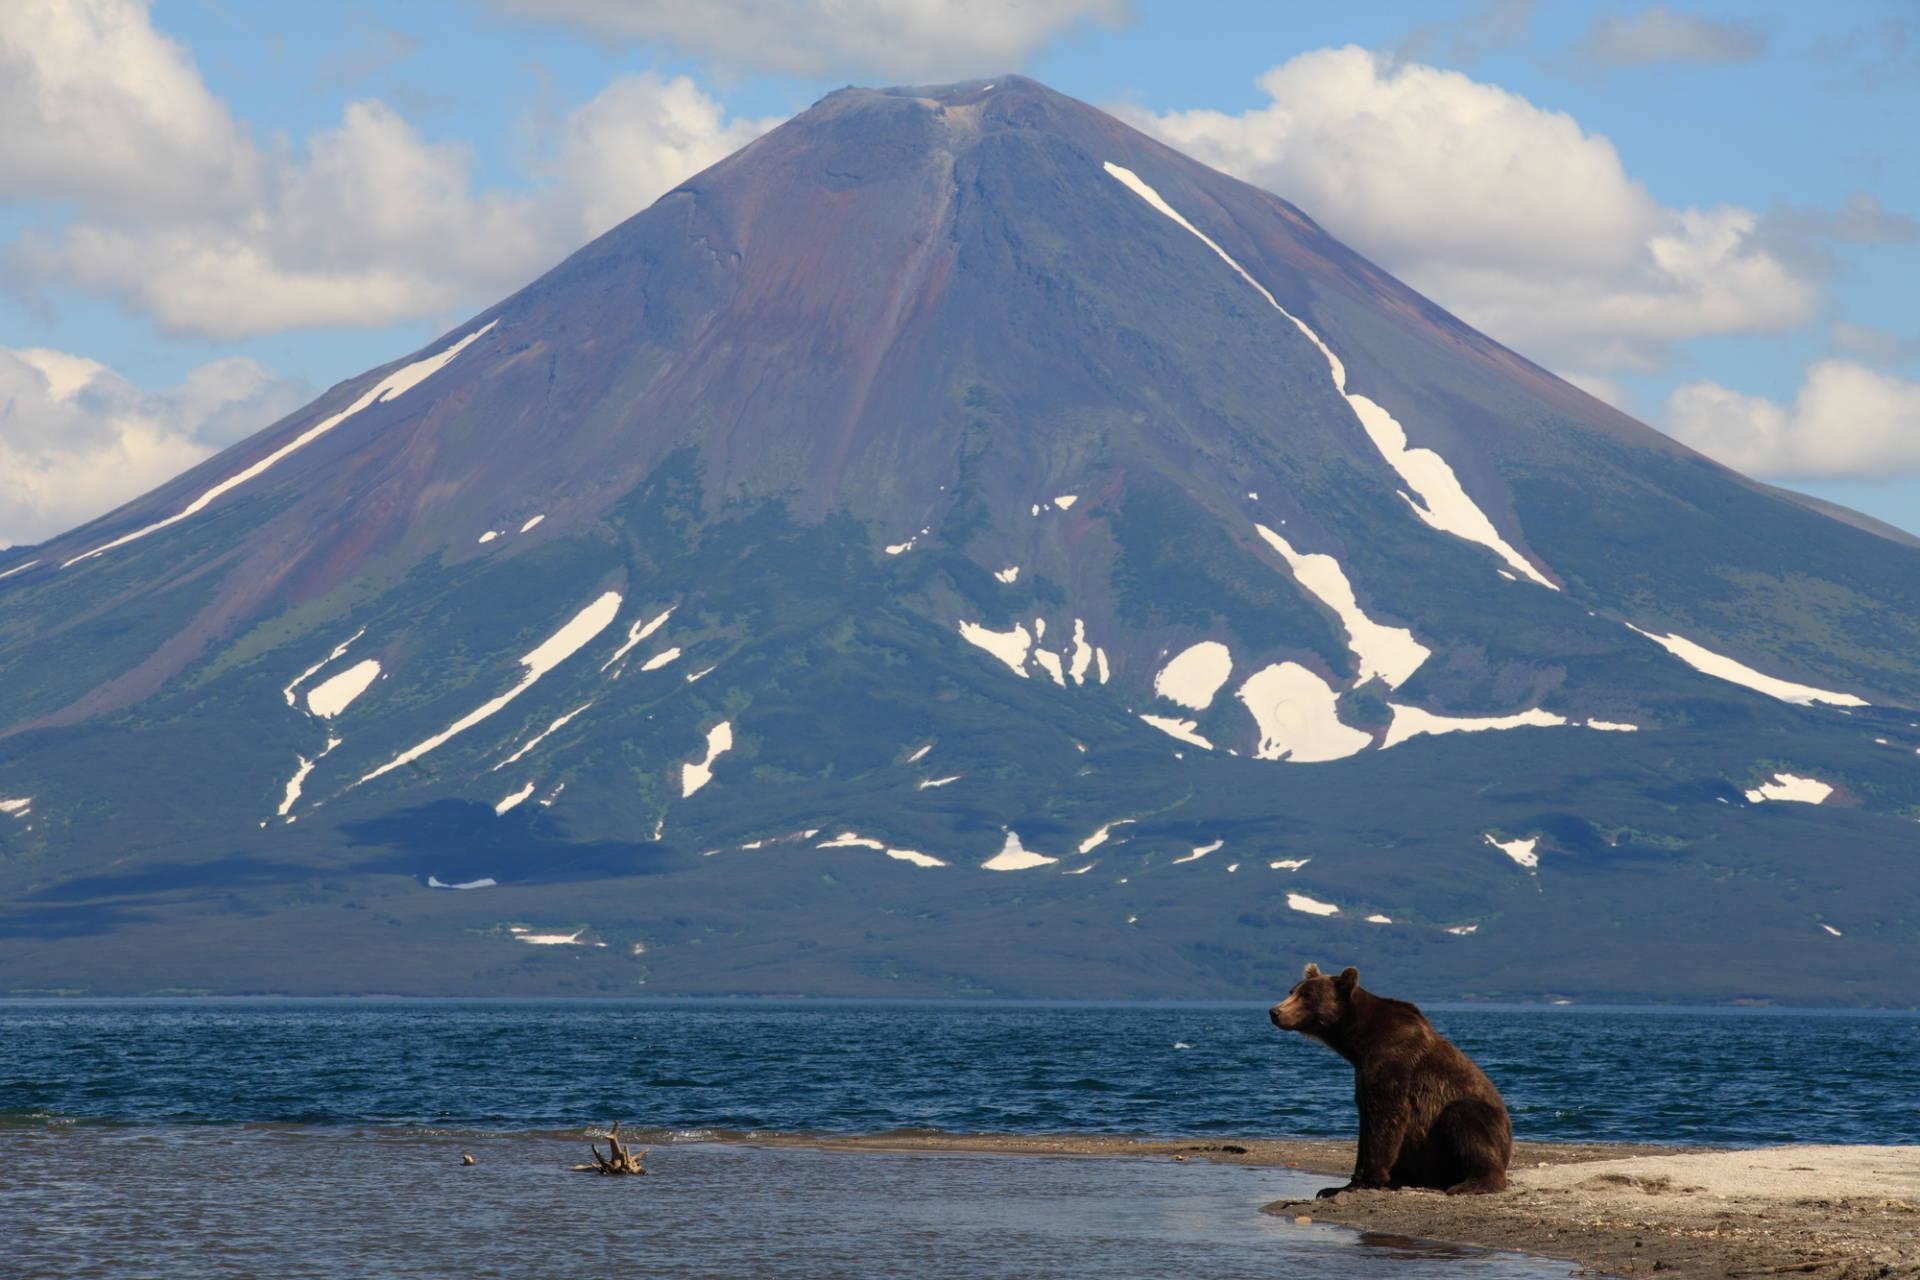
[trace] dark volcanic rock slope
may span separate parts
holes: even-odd
[[[1395,968],[1401,987],[1438,992],[1894,1000],[1920,976],[1911,832],[1920,792],[1920,551],[1717,467],[1476,334],[1333,241],[1292,205],[1206,169],[1085,106],[1018,78],[931,90],[842,91],[684,186],[428,349],[366,375],[148,496],[44,546],[0,553],[0,980],[7,989],[765,991],[1254,996],[1313,956]]]

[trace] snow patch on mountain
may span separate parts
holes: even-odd
[[[1663,635],[1643,630],[1627,622],[1629,629],[1659,645],[1698,671],[1745,687],[1782,701],[1804,706],[1827,704],[1839,707],[1864,707],[1871,704],[1857,696],[1793,682],[1767,675],[1737,660],[1710,650],[1675,633]]]
[[[996,632],[975,623],[963,621],[959,623],[959,631],[963,639],[987,652],[1004,663],[1022,678],[1027,678],[1025,662],[1033,641],[1024,624],[1016,623],[1009,632]]]
[[[381,664],[376,659],[366,659],[331,677],[306,694],[309,712],[324,719],[336,717],[349,708],[372,684],[381,674]]]
[[[498,322],[491,322],[436,354],[415,362],[387,375],[347,408],[313,425],[283,446],[203,492],[178,513],[121,536],[64,562],[62,569],[144,538],[196,515],[221,496],[261,474],[363,410],[383,400],[398,397],[438,372]]]
[[[708,732],[705,756],[701,761],[688,763],[683,766],[682,779],[683,797],[690,797],[707,784],[712,778],[712,766],[719,756],[733,747],[731,723],[723,720]]]
[[[1286,899],[1288,907],[1295,911],[1318,916],[1332,916],[1338,914],[1339,908],[1334,904],[1318,900],[1298,892],[1289,892]]]
[[[1135,819],[1128,818],[1115,820],[1101,826],[1079,844],[1078,851],[1083,855],[1107,842],[1114,827],[1135,823]]]
[[[297,706],[296,692],[300,686],[330,663],[345,655],[351,645],[365,634],[366,628],[362,627],[351,636],[333,649],[324,657],[302,672],[291,682],[283,688],[283,696],[289,708]]]
[[[631,624],[626,638],[599,670],[604,672],[665,624],[675,611],[678,605],[670,607],[652,619],[638,619]]]
[[[1421,499],[1406,499],[1417,516],[1430,527],[1485,547],[1535,583],[1556,591],[1560,588],[1537,571],[1529,561],[1505,541],[1482,510],[1467,495],[1449,464],[1435,450],[1409,447],[1404,429],[1386,410],[1365,396],[1347,393],[1345,366],[1315,331],[1279,304],[1277,299],[1220,246],[1169,205],[1151,186],[1127,169],[1107,161],[1104,170],[1148,204],[1199,239],[1317,347],[1327,361],[1336,390],[1345,398],[1366,434],[1387,463]]]
[[[1486,843],[1497,849],[1521,867],[1531,870],[1540,865],[1537,853],[1538,837],[1502,841],[1489,832],[1484,837]]]
[[[1263,668],[1243,683],[1236,695],[1253,716],[1260,733],[1255,758],[1303,763],[1325,762],[1352,756],[1372,744],[1372,735],[1341,722],[1337,714],[1337,693],[1321,677],[1298,663],[1284,662]]]
[[[1001,850],[985,863],[981,864],[983,869],[1002,872],[1023,870],[1056,863],[1058,859],[1024,849],[1017,832],[1008,829]]]
[[[0,798],[0,813],[18,819],[26,817],[31,814],[32,797]]]
[[[643,673],[659,669],[678,659],[682,654],[682,649],[676,646],[668,649],[647,659],[640,668]]]
[[[1170,865],[1175,865],[1195,861],[1223,847],[1225,843],[1223,839],[1214,841],[1205,845],[1193,847],[1188,854],[1174,860]]]
[[[1396,689],[1426,661],[1432,651],[1417,641],[1409,629],[1382,625],[1368,617],[1359,605],[1351,583],[1339,562],[1327,553],[1299,553],[1286,538],[1264,525],[1254,525],[1260,537],[1286,560],[1297,582],[1339,617],[1357,663],[1356,686],[1377,676]]]
[[[1393,716],[1382,744],[1382,749],[1390,748],[1423,734],[1437,735],[1460,732],[1480,732],[1506,730],[1524,727],[1555,727],[1570,724],[1566,718],[1538,708],[1503,716],[1481,717],[1452,717],[1410,706],[1389,703]]]
[[[532,795],[536,785],[535,781],[529,781],[524,787],[502,798],[494,807],[495,816],[502,816],[517,807]]]
[[[1817,779],[1786,773],[1776,773],[1771,780],[1760,783],[1756,788],[1745,790],[1745,798],[1752,803],[1770,801],[1791,802],[1820,805],[1831,796],[1835,789],[1832,785]]]
[[[426,886],[432,889],[463,891],[468,891],[497,886],[497,881],[489,877],[458,883],[449,883],[440,881],[436,876],[429,875]]]
[[[524,534],[530,532],[544,521],[545,517],[544,513],[534,515],[521,526],[520,533]]]
[[[521,681],[504,693],[488,701],[441,732],[415,745],[358,780],[356,786],[378,778],[433,751],[453,738],[495,714],[533,686],[542,677],[581,649],[610,624],[617,614],[622,600],[620,593],[609,591],[581,610],[549,638],[518,661],[526,669]]]
[[[496,771],[518,761],[534,749],[549,736],[564,726],[591,706],[594,702],[590,701],[561,715],[507,758],[494,766],[492,771]]]
[[[285,785],[281,804],[276,811],[276,815],[292,822],[291,812],[301,795],[306,781],[319,761],[341,744],[341,739],[329,736],[323,750],[311,759],[303,756],[298,757],[297,768]]]
[[[42,562],[38,559],[33,559],[0,573],[0,581],[10,578],[31,568]]]
[[[1195,721],[1142,713],[1139,718],[1147,724],[1180,741],[1209,750],[1213,750],[1213,744],[1198,733]]]
[[[1020,573],[1020,567],[1016,564],[1007,566],[995,572],[994,577],[1003,584],[1012,585],[1017,581]]]
[[[1203,710],[1210,706],[1219,689],[1229,678],[1232,668],[1232,654],[1225,644],[1210,640],[1194,644],[1170,660],[1155,678],[1154,689],[1159,696],[1194,710]]]

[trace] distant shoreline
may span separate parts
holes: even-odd
[[[1698,1277],[1789,1275],[1835,1280],[1920,1273],[1920,1146],[1790,1145],[1732,1150],[1630,1144],[1516,1143],[1510,1190],[1491,1196],[1457,1197],[1418,1191],[1348,1193],[1332,1199],[1274,1202],[1265,1212],[1367,1231],[1560,1258],[1611,1274]],[[1134,1158],[1288,1167],[1326,1175],[1336,1185],[1351,1169],[1352,1143],[1318,1139],[1156,1139],[1079,1135],[881,1133],[855,1136],[761,1135],[715,1138],[754,1145],[807,1147],[848,1152]]]

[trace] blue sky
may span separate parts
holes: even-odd
[[[1346,5],[1077,0],[901,6],[882,0],[755,6],[744,0],[419,0],[387,5],[296,6],[223,0],[18,0],[0,11],[0,543],[32,540],[102,511],[354,374],[417,347],[705,164],[840,84],[941,80],[1020,69],[1297,202],[1336,233],[1501,340],[1732,465],[1920,528],[1920,27],[1920,4],[1492,3]]]

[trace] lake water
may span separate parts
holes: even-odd
[[[798,1003],[243,1002],[0,1004],[0,1274],[33,1275],[532,1275],[624,1269],[650,1275],[887,1276],[1564,1276],[1566,1264],[1420,1247],[1262,1216],[1260,1206],[1325,1184],[1292,1171],[1139,1160],[865,1154],[716,1144],[716,1131],[860,1132],[897,1129],[1181,1135],[1351,1135],[1351,1073],[1324,1048],[1273,1031],[1259,1006],[1048,1006]],[[1427,1011],[1504,1089],[1519,1138],[1710,1143],[1920,1141],[1920,1016],[1810,1013],[1438,1008]],[[647,1179],[597,1179],[569,1173],[583,1126],[615,1120],[679,1132],[653,1155]]]

